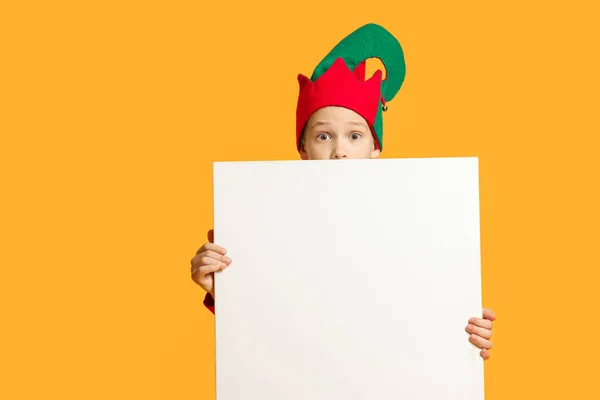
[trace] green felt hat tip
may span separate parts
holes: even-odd
[[[386,69],[386,79],[382,81],[382,94],[386,102],[391,101],[399,91],[404,81],[406,73],[406,68],[403,50],[397,39],[384,27],[375,23],[369,23],[360,27],[348,35],[337,44],[314,69],[311,80],[315,82],[333,63],[338,58],[343,58],[349,68],[353,70],[361,63],[371,58],[379,58]]]

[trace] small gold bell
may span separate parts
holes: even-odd
[[[384,112],[388,110],[388,106],[387,105],[383,105],[382,108],[382,109]]]

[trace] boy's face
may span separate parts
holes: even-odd
[[[379,157],[380,151],[375,149],[375,142],[370,129],[365,119],[353,111],[342,107],[331,106],[320,109],[311,116],[306,125],[300,151],[302,160],[348,159],[366,159]]]

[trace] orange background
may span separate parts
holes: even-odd
[[[492,359],[486,363],[486,399],[600,399],[597,381],[598,234],[598,104],[599,80],[597,11],[577,0],[551,6],[548,2],[362,2],[309,0],[299,3],[233,1],[203,5],[200,1],[4,2],[0,9],[0,64],[1,262],[0,399],[214,399],[214,355],[213,316],[202,307],[203,292],[189,278],[189,261],[212,225],[212,161],[298,159],[294,146],[294,118],[298,73],[308,74],[339,39],[363,23],[376,21],[391,30],[403,44],[408,66],[405,84],[385,115],[385,157],[480,156],[481,175],[482,241],[484,304],[498,313]]]

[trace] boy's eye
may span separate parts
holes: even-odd
[[[361,138],[359,137],[363,136],[359,133],[352,133],[351,136],[350,136],[352,140],[357,140]]]
[[[322,133],[320,134],[318,134],[317,137],[318,140],[327,140],[330,136],[328,134]]]

